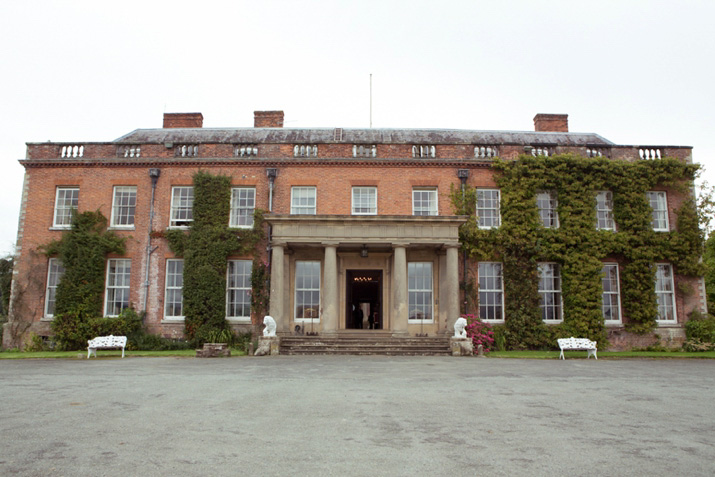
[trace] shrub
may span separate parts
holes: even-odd
[[[477,316],[470,314],[460,315],[467,320],[467,324],[466,329],[468,337],[471,338],[474,348],[475,354],[478,350],[478,346],[481,345],[485,353],[490,351],[494,343],[494,333],[491,329],[491,324],[482,322]]]
[[[686,339],[695,343],[715,343],[715,316],[709,315],[703,315],[695,312],[691,314],[690,319],[685,325]]]

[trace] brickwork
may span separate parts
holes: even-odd
[[[48,143],[28,144],[25,182],[17,248],[19,253],[14,272],[11,315],[13,333],[6,334],[4,346],[17,346],[20,338],[29,331],[44,335],[49,334],[49,322],[43,320],[48,259],[41,251],[43,245],[60,238],[64,230],[52,228],[57,186],[79,187],[79,211],[98,210],[110,219],[114,186],[136,186],[137,196],[134,228],[115,230],[119,236],[126,238],[126,252],[123,257],[132,259],[130,301],[137,310],[146,309],[146,323],[150,331],[174,337],[182,336],[183,324],[164,320],[164,296],[166,261],[174,257],[162,232],[169,228],[172,186],[191,186],[193,175],[200,170],[232,177],[232,185],[256,188],[256,208],[269,210],[270,184],[265,169],[278,169],[272,196],[272,209],[275,214],[290,214],[292,186],[316,186],[317,192],[317,215],[351,215],[352,187],[373,186],[377,188],[377,215],[412,216],[412,189],[429,187],[438,190],[438,212],[440,216],[454,215],[449,195],[451,186],[459,187],[458,169],[469,170],[467,186],[474,188],[495,188],[494,171],[490,166],[490,159],[475,158],[475,144],[440,143],[436,145],[436,158],[413,158],[412,146],[431,145],[428,134],[420,143],[376,143],[378,156],[353,158],[353,143],[337,141],[318,143],[318,157],[294,158],[294,142],[259,142],[257,157],[234,158],[235,140],[224,142],[201,140],[186,143],[198,146],[198,157],[174,157],[180,142],[132,144],[135,157],[125,157],[122,143]],[[656,147],[601,145],[598,150],[615,160],[642,160],[640,155],[644,149],[690,162],[691,148],[670,146]],[[687,279],[676,275],[676,287],[693,290],[691,294],[677,293],[678,323],[682,324],[693,310],[703,309],[704,291],[698,278]],[[166,113],[163,128],[202,128],[203,116],[199,113]],[[567,115],[536,115],[536,131],[568,131]],[[255,111],[255,128],[283,128],[283,111]],[[676,211],[689,196],[670,188],[656,188],[667,192],[670,229],[676,229]],[[503,159],[515,159],[532,146],[527,142],[518,144],[493,144]],[[149,168],[161,169],[155,192],[153,226],[149,228],[152,188]],[[555,151],[586,156],[591,147],[556,145]],[[262,260],[268,260],[267,243],[259,245]],[[470,268],[476,278],[476,265],[470,263]],[[147,258],[148,240],[153,253]],[[237,256],[232,259],[250,259],[254,257]],[[149,279],[146,287],[147,265]]]

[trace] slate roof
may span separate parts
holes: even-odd
[[[516,144],[535,144],[573,146],[611,146],[615,144],[595,133],[507,131],[490,131],[443,129],[358,129],[342,128],[342,140],[335,141],[334,128],[170,128],[166,129],[138,129],[115,140],[116,143],[162,144],[166,142],[194,144],[209,143],[233,143],[260,144],[264,143],[309,144],[334,143],[365,144],[475,144],[493,145]]]

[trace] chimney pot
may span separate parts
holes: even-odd
[[[568,132],[568,114],[545,114],[539,113],[534,118],[535,132]]]

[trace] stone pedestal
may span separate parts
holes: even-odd
[[[255,352],[255,356],[274,355],[279,355],[280,347],[280,338],[276,336],[271,337],[259,337],[257,350]]]
[[[228,347],[227,343],[204,343],[202,349],[196,349],[196,357],[199,358],[224,357],[228,357],[232,355]]]
[[[468,338],[459,338],[451,337],[450,340],[450,348],[453,356],[472,356],[474,352],[472,340]]]

